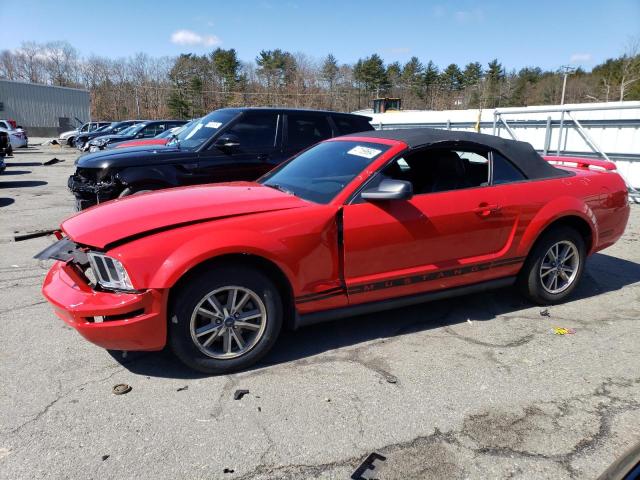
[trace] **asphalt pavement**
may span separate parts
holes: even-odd
[[[47,237],[15,242],[14,235],[54,228],[73,211],[73,198],[65,185],[78,153],[66,147],[38,146],[16,152],[0,182],[0,479],[267,479],[348,478],[373,451],[382,457],[361,477],[384,479],[595,479],[623,451],[640,440],[640,205],[634,205],[626,235],[614,246],[590,258],[582,282],[569,303],[544,309],[527,303],[511,288],[333,322],[283,334],[272,353],[256,368],[229,376],[207,377],[184,368],[168,352],[116,355],[91,345],[58,319],[39,292],[48,263],[31,258],[53,240]],[[115,384],[128,384],[132,390],[120,396],[111,392]],[[576,330],[573,334],[555,335],[555,326]],[[250,391],[236,401],[233,393],[243,389]],[[46,166],[42,163],[53,158],[64,161]]]

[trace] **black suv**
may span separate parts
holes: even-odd
[[[215,111],[193,123],[163,146],[155,145],[105,150],[81,156],[76,162],[77,170],[69,179],[68,185],[76,198],[78,210],[112,199],[146,191],[178,186],[238,180],[255,180],[289,157],[324,139],[356,132],[373,130],[368,117],[358,115],[325,111],[267,108],[228,108]]]

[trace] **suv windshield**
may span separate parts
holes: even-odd
[[[132,136],[138,133],[138,131],[142,129],[145,125],[146,124],[134,124],[125,129],[118,132],[118,135],[128,136]]]
[[[208,140],[238,114],[239,110],[226,109],[215,111],[204,117],[195,121],[177,135],[175,139],[168,143],[171,145],[179,142],[180,148],[194,149],[198,147]]]
[[[372,162],[389,148],[390,146],[376,143],[349,141],[328,141],[317,145],[305,151],[287,163],[263,177],[259,182],[267,186],[286,191],[306,200],[324,204],[330,201],[349,183]]]

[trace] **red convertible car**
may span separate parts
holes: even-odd
[[[186,365],[204,372],[223,373],[247,368],[271,349],[283,325],[294,328],[317,322],[516,284],[529,299],[542,305],[563,301],[572,293],[582,274],[587,256],[613,244],[623,233],[629,216],[627,188],[612,163],[562,158],[574,166],[555,167],[538,155],[529,144],[481,134],[424,129],[358,133],[324,141],[284,163],[258,181],[176,188],[108,202],[63,221],[58,241],[36,257],[57,259],[44,281],[43,292],[59,316],[95,345],[114,350],[161,350],[167,343]]]

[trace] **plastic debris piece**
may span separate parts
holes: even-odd
[[[107,459],[111,456],[107,454],[108,455],[102,455],[101,460],[102,458],[102,461],[108,460]]]
[[[243,396],[244,396],[249,393],[249,390],[243,389],[239,389],[235,391],[234,396],[234,400],[239,400],[243,398]]]
[[[224,468],[223,471],[223,473],[234,473],[234,469],[226,468]]]
[[[397,377],[389,374],[385,376],[386,381],[389,383],[394,384],[398,382]]]
[[[576,333],[575,329],[571,328],[559,327],[554,327],[554,333],[557,335],[561,335],[574,334]]]
[[[257,408],[258,412],[261,412],[261,408],[259,405]]]
[[[112,392],[116,395],[120,395],[125,394],[131,391],[132,389],[133,388],[129,385],[125,384],[117,384],[112,388]]]
[[[189,387],[188,386],[184,386],[179,388],[176,390],[178,392],[186,390],[188,390]]]
[[[60,159],[59,159],[55,157],[51,159],[42,163],[42,165],[49,166],[47,165],[51,165],[65,161]]]
[[[548,309],[543,309],[545,310],[540,311],[540,315],[546,317],[550,317],[550,311],[549,313]]]

